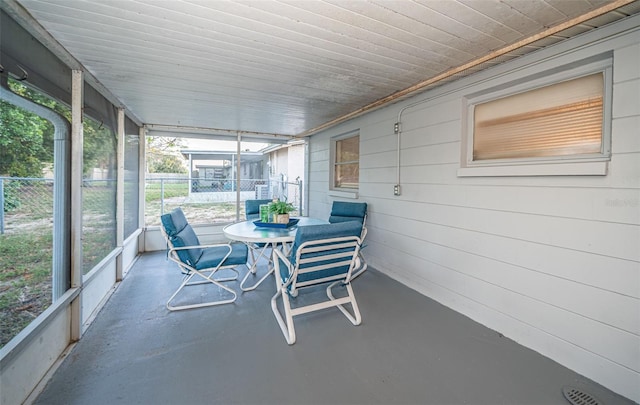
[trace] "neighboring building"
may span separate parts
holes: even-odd
[[[192,181],[189,198],[196,201],[219,200],[224,196],[220,193],[235,193],[237,188],[237,181],[239,176],[240,182],[241,200],[256,198],[262,199],[275,197],[288,200],[299,208],[302,201],[304,180],[305,148],[304,142],[299,143],[269,146],[259,151],[246,151],[240,153],[240,172],[237,176],[237,151],[214,151],[186,149],[181,151],[182,156],[188,161],[188,169],[191,174]]]

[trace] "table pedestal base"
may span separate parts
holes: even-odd
[[[269,247],[272,249],[276,248],[276,244],[270,243],[266,243],[260,248],[253,244],[248,244],[251,254],[252,259],[252,263],[249,270],[240,283],[240,287],[242,291],[251,291],[258,287],[269,275],[273,273],[274,269],[272,258],[268,255],[266,255],[266,252]],[[256,275],[258,262],[262,257],[268,260],[267,265],[268,269],[267,273],[263,276],[255,283],[251,286],[245,287],[245,283],[251,274]],[[258,257],[256,259],[254,252],[259,251]]]

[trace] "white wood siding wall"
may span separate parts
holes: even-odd
[[[353,120],[311,137],[309,151],[310,173],[310,216],[327,217],[334,198],[328,193],[330,137],[360,129],[360,181],[359,200],[369,203],[367,248],[363,251],[370,265],[426,295],[604,385],[640,403],[640,25],[640,18],[633,18],[451,84]],[[461,152],[461,126],[463,96],[541,71],[605,52],[613,52],[614,72],[612,140],[612,156],[607,176],[473,177],[457,177]],[[392,188],[396,181],[396,138],[392,129],[401,108],[422,99],[426,102],[408,110],[402,115],[401,172],[402,196],[394,197]]]

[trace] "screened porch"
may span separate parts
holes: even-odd
[[[574,387],[606,404],[640,402],[640,61],[640,0],[310,1],[0,0],[0,317],[0,404],[58,403],[568,403],[562,387]],[[291,347],[284,341],[267,303],[276,289],[271,278],[253,292],[240,293],[235,304],[172,313],[164,305],[183,275],[166,257],[167,243],[160,229],[160,216],[181,207],[203,243],[227,243],[223,227],[245,219],[245,200],[277,197],[295,204],[295,215],[326,220],[335,202],[367,202],[367,234],[362,253],[370,268],[353,282],[364,320],[358,327],[328,310],[299,318],[299,341]]]

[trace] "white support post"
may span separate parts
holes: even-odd
[[[193,154],[189,152],[189,167],[188,176],[189,180],[188,189],[188,196],[191,196],[193,189],[193,184],[194,180],[192,176],[193,176]]]
[[[143,229],[138,240],[140,253],[144,252],[145,240],[144,241],[145,233],[144,231],[145,227],[145,195],[146,173],[146,129],[142,125],[139,130],[139,149],[138,170],[139,176],[138,180],[139,184],[138,190],[139,194],[138,203],[139,210],[138,215],[138,227]]]
[[[124,109],[118,107],[117,118],[117,173],[116,196],[116,247],[122,248],[124,241],[124,181],[125,169],[124,165],[125,155],[125,114]],[[121,250],[116,259],[116,281],[121,281],[123,277],[123,255]]]
[[[237,146],[236,171],[236,221],[240,221],[240,209],[241,187],[241,181],[240,177],[241,169],[240,171],[241,165],[241,156],[240,158],[241,150],[241,136],[239,131],[237,134]]]
[[[83,141],[83,133],[84,75],[82,70],[72,70],[71,129],[71,256],[71,288],[81,288],[83,272],[82,224],[83,209],[82,205]],[[71,303],[71,340],[76,341],[80,339],[82,332],[82,293]]]

